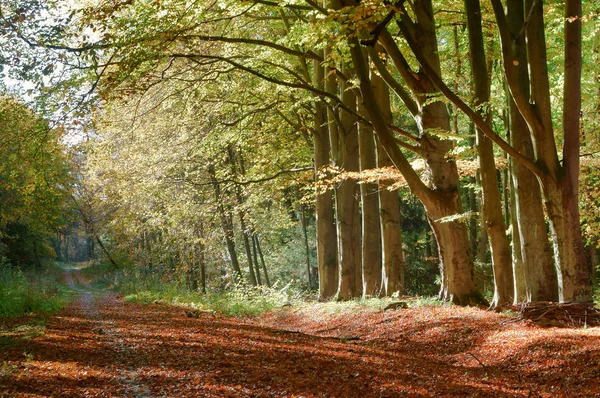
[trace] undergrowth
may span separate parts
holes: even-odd
[[[117,270],[109,264],[97,262],[82,270],[84,274],[92,280],[94,285],[101,288],[107,288],[123,295],[126,301],[146,304],[159,303],[188,307],[200,311],[216,312],[231,316],[252,316],[281,307],[287,304],[302,301],[307,295],[291,283],[281,287],[276,284],[272,287],[262,286],[249,286],[246,282],[228,286],[225,290],[204,294],[188,289],[184,281],[172,279],[169,274],[156,270],[151,272],[129,267]]]
[[[142,303],[162,303],[188,307],[202,311],[216,312],[231,316],[253,316],[282,307],[284,305],[295,301],[285,287],[283,288],[261,286],[255,287],[244,285],[240,285],[230,290],[217,293],[200,294],[180,288],[174,284],[170,286],[164,286],[160,289],[146,290],[124,296],[126,301]]]
[[[156,270],[150,272],[130,267],[118,270],[108,263],[91,263],[87,268],[82,269],[83,273],[91,279],[96,286],[113,290],[123,295],[126,301],[145,304],[160,303],[187,307],[201,311],[216,312],[232,316],[253,316],[270,311],[292,308],[296,311],[315,311],[326,314],[383,311],[388,304],[398,301],[398,298],[368,298],[345,301],[317,302],[313,294],[305,291],[292,283],[282,286],[276,284],[272,287],[260,286],[254,287],[244,283],[228,286],[225,290],[205,294],[189,290],[184,281],[171,279],[170,275]],[[412,297],[404,300],[409,307],[443,305],[436,297]]]
[[[0,262],[0,318],[11,318],[26,314],[46,314],[58,311],[69,299],[72,293],[63,283],[60,270],[51,265],[40,271],[23,271],[5,262]]]

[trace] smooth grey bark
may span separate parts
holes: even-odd
[[[519,232],[522,256],[525,274],[526,296],[526,301],[558,301],[558,285],[557,272],[552,256],[552,250],[548,241],[548,233],[543,209],[541,189],[538,180],[534,174],[523,165],[513,160],[512,165],[512,174],[516,205],[516,215]],[[518,63],[515,67],[515,72],[519,88],[525,95],[529,95],[529,78],[528,63],[525,38],[517,33],[521,31],[522,27],[525,22],[524,17],[525,10],[523,0],[509,0],[507,4],[508,27],[515,37],[511,46],[513,59]],[[533,144],[527,123],[521,114],[513,99],[509,97],[510,140],[514,148],[527,157],[533,159],[535,155]]]
[[[258,261],[258,257],[256,243],[255,235],[254,232],[251,236],[252,245],[253,263],[255,268],[255,272],[257,280],[257,285],[262,285],[262,282],[260,272],[260,266]]]
[[[382,275],[382,266],[381,261],[382,257],[381,230],[379,222],[379,206],[378,185],[374,183],[361,182],[360,187],[361,200],[362,232],[362,296],[379,296],[381,291]],[[377,168],[375,137],[373,131],[370,127],[360,123],[358,130],[360,159],[360,170],[363,171]],[[363,109],[360,114],[365,114]]]
[[[258,235],[254,234],[256,235],[253,235],[253,239],[254,239],[261,263],[262,270],[265,277],[265,281],[268,287],[271,287],[271,283],[268,274],[266,265],[261,247],[260,242]]]
[[[525,8],[528,12],[526,24],[522,25],[525,31],[531,92],[529,96],[525,95],[515,75],[517,64],[512,61],[513,38],[510,33],[501,0],[491,0],[500,32],[505,73],[512,97],[519,111],[527,123],[534,147],[534,163],[524,158],[519,159],[536,173],[541,185],[550,222],[551,234],[555,250],[555,260],[559,269],[560,301],[592,303],[591,267],[585,256],[578,205],[579,148],[580,144],[579,125],[581,106],[581,71],[582,65],[581,38],[582,0],[567,0],[565,10],[565,50],[563,96],[564,102],[562,115],[563,123],[563,156],[560,162],[552,125],[552,114],[547,61],[543,3],[536,0],[525,0]]]
[[[217,210],[221,223],[221,225],[232,267],[234,271],[234,281],[239,282],[243,280],[243,275],[239,263],[235,247],[235,244],[233,232],[234,230],[232,217],[230,212],[226,211],[223,203],[223,199],[220,185],[215,175],[214,166],[208,166],[208,173],[213,185]]]
[[[484,227],[487,231],[492,259],[494,278],[494,295],[491,305],[496,308],[513,302],[512,259],[502,211],[502,203],[499,189],[492,142],[481,130],[477,128],[476,141],[481,181],[482,195],[482,208]],[[467,19],[472,76],[474,85],[475,108],[488,103],[490,99],[490,82],[488,76],[481,20],[481,12],[479,0],[464,0]],[[488,124],[491,125],[491,118],[489,109],[482,112]]]
[[[306,216],[304,206],[300,203],[300,218],[304,241],[307,277],[309,289],[313,289],[313,283],[311,271],[310,256],[310,250],[308,238]]]
[[[249,282],[254,286],[258,286],[257,278],[255,274],[249,236],[249,230],[246,225],[246,216],[243,209],[244,199],[239,185],[234,186],[234,192],[238,208],[237,214],[239,219],[247,262],[249,274]],[[227,149],[228,153],[228,160],[234,177],[237,173],[236,156],[234,149],[231,146]]]
[[[358,184],[354,179],[348,178],[339,183],[336,190],[336,218],[338,234],[338,251],[340,271],[340,281],[337,295],[340,300],[346,300],[361,296],[362,286],[361,240]],[[359,153],[357,115],[342,109],[339,113],[340,123],[337,130],[338,134],[339,149],[335,165],[339,167],[344,171],[359,172]],[[353,91],[349,90],[346,84],[341,83],[341,96],[343,104],[350,110],[356,112],[357,108],[357,99]],[[345,66],[346,71],[350,70]]]
[[[514,284],[513,303],[514,305],[527,301],[527,294],[526,275],[521,244],[520,229],[518,221],[515,187],[513,180],[514,161],[509,158],[509,175],[510,199],[509,197],[510,205],[509,209],[510,213],[511,229],[512,243],[512,256],[513,278]]]
[[[390,190],[383,181],[380,181],[379,198],[379,222],[381,229],[382,261],[382,295],[389,296],[395,293],[401,295],[405,293],[405,263],[402,242],[400,211],[400,200],[398,190]],[[391,124],[392,118],[389,89],[383,80],[376,74],[372,74],[372,82],[376,98],[382,112],[382,116],[387,123]],[[377,139],[377,168],[393,167],[393,163],[388,154]]]
[[[478,291],[474,281],[474,266],[469,248],[467,229],[464,223],[445,219],[462,213],[462,206],[458,189],[458,174],[455,162],[446,160],[444,155],[451,147],[449,143],[432,136],[424,135],[423,142],[424,146],[423,150],[432,175],[432,189],[425,185],[399,149],[382,114],[369,78],[368,66],[356,39],[350,39],[351,53],[356,73],[359,79],[363,105],[366,110],[382,144],[389,153],[395,165],[403,175],[414,194],[418,196],[425,206],[430,223],[438,241],[440,257],[444,272],[443,283],[440,293],[442,299],[465,305],[479,303],[485,301]],[[449,121],[447,110],[436,104],[422,106],[422,131],[426,132],[428,129],[444,127],[449,132]]]
[[[334,202],[333,193],[331,189],[317,191],[315,207],[317,242],[317,257],[319,277],[319,296],[321,300],[327,300],[333,298],[337,292],[338,286],[337,234],[334,216]],[[328,112],[334,112],[318,101],[315,105],[314,134],[313,139],[314,145],[315,179],[317,179],[321,169],[330,165],[330,136],[329,129],[335,128],[335,122],[328,123]],[[314,85],[321,89],[325,89],[325,71],[318,61],[314,61],[313,70]],[[336,91],[334,77],[329,75],[327,91]]]

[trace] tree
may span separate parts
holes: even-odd
[[[69,173],[69,161],[64,148],[60,143],[60,130],[50,128],[47,122],[18,100],[4,95],[0,100],[0,235],[2,242],[0,249],[0,256],[6,257],[16,265],[32,265],[41,266],[41,259],[55,257],[50,241],[56,231],[67,223],[72,213],[67,201],[69,196],[72,182]]]

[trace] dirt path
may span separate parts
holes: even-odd
[[[4,373],[0,372],[0,397],[74,396],[121,397],[274,397],[319,397],[538,396],[600,396],[600,329],[543,329],[508,321],[505,317],[474,309],[432,308],[316,319],[292,313],[249,320],[203,314],[197,319],[187,317],[183,309],[160,305],[138,305],[126,303],[111,293],[93,291],[82,283],[77,271],[67,273],[67,279],[82,295],[71,306],[49,320],[45,334],[22,345],[3,350],[0,355]]]

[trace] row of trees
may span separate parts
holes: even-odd
[[[477,0],[459,2],[350,0],[273,2],[260,0],[210,3],[173,0],[165,2],[99,2],[67,12],[54,8],[46,13],[66,22],[54,31],[44,24],[26,24],[21,16],[31,12],[14,7],[4,14],[18,46],[25,41],[33,54],[50,49],[69,72],[64,92],[70,93],[87,80],[102,101],[95,115],[95,132],[88,149],[87,190],[82,194],[95,220],[110,220],[111,235],[142,253],[154,252],[159,258],[168,251],[152,248],[178,247],[167,258],[188,258],[190,276],[203,269],[206,248],[223,241],[234,279],[243,276],[236,246],[244,246],[249,281],[256,283],[268,276],[261,254],[262,237],[277,229],[292,209],[299,221],[305,221],[306,207],[300,199],[309,174],[297,174],[314,163],[316,232],[319,291],[323,298],[402,293],[406,285],[398,189],[408,189],[422,204],[435,237],[440,261],[440,298],[462,304],[484,302],[475,277],[474,236],[487,236],[494,278],[493,305],[538,300],[588,302],[592,300],[592,267],[584,249],[578,199],[581,146],[594,152],[598,78],[592,67],[598,55],[594,50],[583,56],[581,46],[597,49],[595,3],[572,0],[557,6],[531,0],[493,0],[483,5]],[[479,211],[483,233],[470,232],[468,219]],[[594,217],[588,205],[589,244],[595,246]],[[476,158],[477,172],[463,179],[459,165],[464,159],[468,175]],[[499,178],[496,158],[507,158],[504,179]],[[233,235],[235,219],[240,235],[237,244]]]

